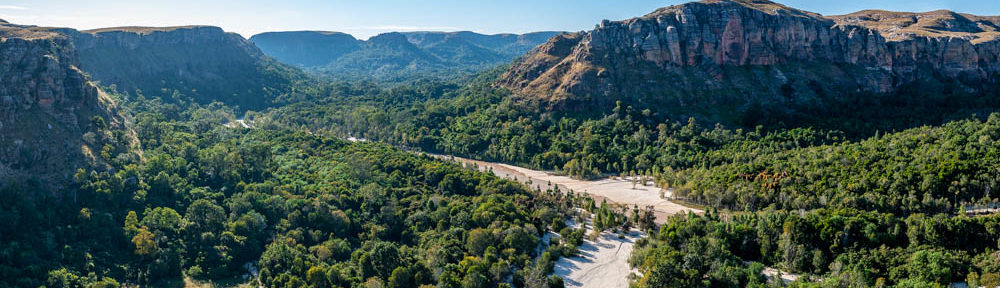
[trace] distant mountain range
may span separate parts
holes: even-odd
[[[842,16],[825,16],[762,0],[707,0],[662,8],[642,17],[620,21],[605,21],[592,31],[560,35],[553,38],[513,65],[497,83],[524,98],[537,100],[553,109],[572,111],[609,111],[617,101],[663,113],[675,119],[693,116],[712,122],[754,124],[758,118],[785,115],[789,117],[816,117],[825,113],[836,115],[862,107],[873,107],[877,103],[900,106],[924,105],[943,109],[963,105],[968,109],[996,104],[995,94],[1000,73],[1000,17],[978,16],[947,11],[912,13],[868,10]],[[898,95],[881,99],[864,95]]]
[[[561,32],[538,32],[519,35],[510,34],[485,35],[472,32],[396,32],[381,34],[364,41],[344,33],[319,31],[294,31],[290,32],[269,32],[252,36],[250,40],[265,53],[281,62],[305,68],[338,78],[347,79],[369,78],[384,81],[395,81],[425,76],[432,77],[436,76],[453,77],[457,74],[466,74],[508,63]]]

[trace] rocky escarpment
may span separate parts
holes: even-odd
[[[839,24],[863,26],[877,30],[889,41],[902,41],[911,40],[922,37],[939,38],[955,37],[964,39],[976,44],[994,40],[1000,37],[1000,16],[980,16],[944,10],[940,10],[922,13],[898,12],[879,10],[866,10],[844,15],[828,16]]]
[[[101,129],[123,129],[122,122],[113,102],[91,83],[80,69],[76,51],[70,39],[60,34],[34,27],[0,23],[0,112],[0,178],[6,179],[10,177],[33,178],[49,184],[67,179],[76,167],[93,167],[105,162],[94,154],[102,148],[102,137],[95,134],[90,141],[82,141],[83,134],[94,130],[92,126],[93,119],[100,119]]]
[[[293,31],[263,33],[251,37],[251,41],[267,54],[285,63],[302,67],[338,78],[371,78],[387,81],[403,80],[415,77],[441,76],[450,78],[458,74],[475,72],[508,63],[516,57],[522,55],[558,32],[539,32],[520,35],[512,34],[487,35],[471,32],[394,32],[381,34],[364,41],[358,40],[349,35],[336,32]]]
[[[960,82],[959,88],[971,91],[979,88],[999,71],[997,41],[960,31],[937,34],[915,33],[903,38],[889,32],[900,30],[870,24],[883,22],[874,17],[862,15],[827,17],[762,0],[710,0],[662,8],[646,16],[622,21],[604,21],[595,30],[554,37],[518,62],[498,81],[498,85],[509,88],[528,99],[541,99],[557,108],[580,109],[594,103],[611,107],[616,100],[628,100],[632,103],[665,111],[673,115],[694,115],[699,110],[745,111],[761,104],[779,109],[796,106],[819,107],[832,96],[850,93],[893,93],[918,81]],[[973,21],[980,30],[995,31],[995,18],[979,17]],[[925,30],[941,29],[926,25]]]
[[[277,98],[291,91],[294,83],[305,78],[304,74],[293,68],[283,65],[264,55],[258,48],[238,34],[224,32],[221,28],[208,26],[158,27],[123,27],[81,31],[69,29],[55,29],[71,37],[79,52],[82,69],[103,85],[115,85],[118,91],[133,94],[140,91],[147,96],[161,96],[169,100],[176,96],[202,103],[217,101],[252,109],[268,106]]]
[[[948,77],[970,79],[987,79],[1000,70],[1000,16],[978,16],[941,10],[923,13],[914,13],[867,10],[850,14],[830,17],[841,27],[850,27],[859,26],[874,30],[886,39],[885,48],[879,51],[886,53],[887,62],[883,64],[907,80],[914,80],[921,76],[918,72],[923,67],[927,67]]]
[[[0,46],[0,71],[3,71],[0,78],[0,102],[7,110],[38,110],[64,120],[64,124],[77,125],[77,119],[68,116],[73,115],[75,110],[87,105],[96,100],[97,89],[89,83],[81,71],[77,68],[78,62],[72,43],[66,38],[54,33],[34,30],[30,27],[8,26],[0,26],[2,46]]]

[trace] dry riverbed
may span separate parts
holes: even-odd
[[[680,213],[694,212],[701,214],[703,210],[687,207],[664,199],[660,196],[670,196],[671,192],[645,183],[633,186],[632,181],[619,179],[608,178],[594,181],[574,179],[566,176],[556,175],[548,172],[529,169],[506,164],[481,161],[460,157],[429,154],[435,157],[454,160],[467,166],[476,165],[480,171],[492,171],[495,175],[524,183],[530,181],[532,188],[547,189],[549,184],[556,185],[563,191],[573,191],[577,193],[585,193],[597,199],[604,199],[611,203],[624,204],[629,206],[637,205],[641,208],[652,206],[658,223],[663,223],[668,216]]]
[[[579,255],[575,257],[562,257],[554,264],[554,274],[563,278],[566,287],[599,288],[629,288],[629,276],[636,270],[631,268],[628,262],[636,241],[647,235],[634,229],[625,234],[625,238],[619,238],[617,234],[605,232],[592,242],[588,237],[579,248]],[[593,232],[592,227],[588,219],[587,236]]]

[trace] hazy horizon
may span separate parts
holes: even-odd
[[[588,30],[604,19],[621,20],[643,15],[658,8],[692,1],[664,0],[625,0],[612,4],[602,1],[576,1],[564,0],[542,1],[515,0],[503,1],[474,1],[440,0],[415,3],[403,0],[374,1],[361,3],[350,1],[293,0],[280,3],[265,1],[219,1],[209,2],[189,0],[165,1],[147,1],[140,5],[124,0],[95,1],[86,3],[66,0],[12,0],[0,6],[0,18],[15,24],[76,28],[81,30],[122,26],[169,26],[202,25],[218,26],[229,32],[236,32],[247,38],[263,32],[292,31],[332,31],[350,34],[359,39],[365,39],[384,32],[431,31],[469,31],[486,34],[514,33],[519,34],[541,31],[575,31]],[[982,0],[960,1],[892,0],[875,3],[859,0],[827,1],[790,0],[777,2],[796,8],[828,15],[843,14],[866,9],[879,9],[895,11],[920,12],[944,9],[979,15],[1000,15],[1000,7],[985,5],[993,2]]]

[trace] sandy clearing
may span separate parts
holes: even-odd
[[[633,229],[621,240],[617,234],[605,232],[593,242],[586,237],[583,244],[579,248],[579,255],[575,257],[563,257],[556,262],[554,268],[554,274],[563,278],[566,287],[599,288],[629,288],[628,276],[637,270],[630,268],[628,260],[631,256],[634,244],[640,238],[645,237],[645,233]],[[587,235],[593,232],[589,219]]]
[[[645,184],[637,185],[634,190],[632,181],[608,178],[595,181],[574,179],[566,176],[555,175],[550,173],[506,164],[482,161],[447,155],[427,154],[434,157],[454,160],[465,165],[477,165],[480,171],[488,171],[491,167],[494,174],[498,176],[523,182],[531,181],[532,188],[548,189],[548,183],[556,184],[561,191],[573,191],[577,193],[585,193],[600,199],[605,199],[612,203],[632,205],[637,205],[641,208],[652,205],[658,223],[662,224],[668,216],[685,212],[703,213],[702,210],[686,207],[661,198],[661,190],[664,196],[670,196],[670,191]]]
[[[232,121],[222,125],[226,126],[224,127],[233,128],[243,128],[245,129],[254,128],[251,124],[245,121],[245,120],[241,118]]]

